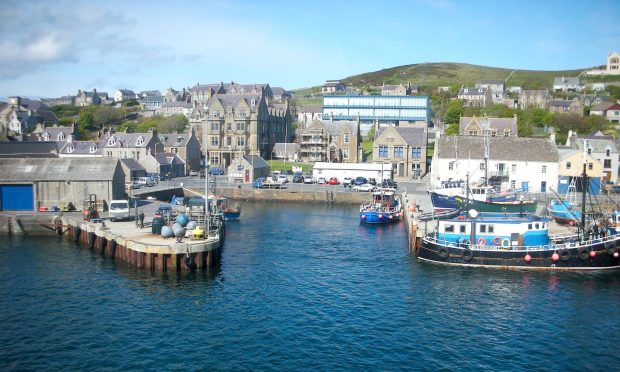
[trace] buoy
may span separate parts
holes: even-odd
[[[596,256],[596,252],[593,250],[589,252],[589,256],[592,258],[594,258]]]
[[[555,252],[554,252],[551,258],[552,258],[553,261],[558,261],[559,259],[559,254]]]
[[[486,239],[481,237],[482,238],[479,238],[477,242],[479,246],[485,246],[486,244]]]
[[[392,215],[388,215],[389,220],[390,219],[393,219],[393,216]]]
[[[613,256],[615,257],[613,258],[618,258],[620,255],[617,250],[616,252],[614,252]]]
[[[365,219],[366,217],[365,213],[364,215],[363,213],[361,216],[362,219]]]
[[[529,263],[530,262],[532,258],[531,259],[531,255],[527,254],[526,254],[524,258],[525,262]]]
[[[382,214],[378,214],[378,218],[381,219],[383,218],[383,215]]]

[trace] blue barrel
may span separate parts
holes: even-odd
[[[167,226],[162,226],[161,229],[161,233],[162,237],[167,238],[173,237],[174,236],[173,232],[171,228]]]
[[[186,226],[189,221],[189,217],[184,213],[181,214],[176,217],[176,223],[180,224],[182,227]]]
[[[196,226],[197,225],[196,221],[189,221],[185,227],[186,227],[186,230],[193,230]]]
[[[174,223],[172,226],[172,230],[174,234],[175,237],[180,238],[178,237],[183,237],[185,234],[185,229],[178,223]]]

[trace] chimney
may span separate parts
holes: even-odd
[[[73,135],[69,134],[67,137],[67,142],[68,144],[72,144],[73,142]]]

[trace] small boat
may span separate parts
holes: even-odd
[[[574,225],[578,223],[582,216],[582,212],[574,208],[574,206],[571,202],[567,201],[556,201],[552,201],[547,207],[547,208],[550,215],[557,223],[562,224]]]
[[[395,194],[395,189],[382,188],[377,191],[373,192],[371,201],[365,203],[360,206],[359,218],[361,222],[371,224],[385,224],[399,221],[402,214],[402,206],[399,199]]]
[[[430,195],[432,204],[435,211],[449,210],[453,209],[460,208],[456,200],[456,197],[473,200],[491,202],[512,202],[517,200],[518,193],[509,193],[497,194],[491,186],[473,186],[469,188],[469,195],[467,195],[467,187],[465,182],[446,182],[439,188],[429,189],[428,192]]]
[[[237,204],[233,205],[230,205],[227,198],[221,195],[214,196],[213,194],[208,197],[211,208],[213,208],[213,203],[215,200],[215,209],[222,213],[224,220],[236,220],[240,218],[241,211],[241,207]]]
[[[498,202],[474,200],[468,200],[458,196],[455,199],[460,209],[465,210],[474,209],[479,212],[508,213],[512,214],[529,213],[535,213],[539,204],[535,201],[529,201],[523,200],[507,202]]]
[[[478,213],[474,210],[454,218],[437,221],[437,230],[425,235],[417,249],[418,259],[451,265],[466,266],[523,269],[574,270],[620,269],[620,237],[614,225],[595,224],[585,232],[582,229],[580,234],[568,234],[564,236],[550,236],[548,228],[549,218],[532,215],[490,214]],[[620,222],[620,212],[615,218]]]

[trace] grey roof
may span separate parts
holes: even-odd
[[[124,95],[136,96],[135,92],[131,90],[127,89],[119,89],[119,90],[123,96]]]
[[[24,107],[31,110],[50,110],[50,107],[48,106],[40,100],[34,100],[22,97],[20,97],[20,105]]]
[[[58,154],[58,148],[56,142],[50,141],[43,142],[37,141],[25,141],[23,142],[0,142],[0,157],[24,158],[37,157],[51,157],[56,158]]]
[[[554,86],[571,85],[579,85],[579,78],[575,77],[555,77],[554,80],[553,84]]]
[[[161,142],[163,143],[164,147],[182,147],[187,146],[188,142],[191,137],[191,133],[179,133],[177,134],[173,133],[171,134],[159,134],[158,136]]]
[[[102,147],[109,148],[123,148],[121,147],[130,148],[146,148],[153,135],[152,133],[131,133],[117,132],[106,138],[102,142]],[[108,143],[111,137],[114,137],[115,141],[112,145]],[[136,143],[141,136],[143,138],[143,142],[139,145]]]
[[[595,136],[580,136],[575,140],[571,142],[572,147],[578,149],[583,150],[584,142],[583,140],[585,140],[588,147],[592,149],[592,152],[597,153],[604,153],[608,147],[612,153],[617,153],[618,149],[614,140],[612,136]]]
[[[181,159],[175,154],[169,152],[166,152],[162,153],[158,153],[154,155],[154,157],[159,164],[184,164],[183,160]]]
[[[169,102],[165,102],[163,103],[163,107],[176,107],[189,108],[193,108],[193,104],[191,102],[181,101],[173,101]]]
[[[142,91],[137,95],[142,96],[161,96],[161,92],[158,90],[144,90],[146,91]]]
[[[41,132],[41,136],[43,136],[46,132],[49,136],[50,140],[58,140],[58,136],[62,133],[63,134],[65,138],[72,134],[74,129],[73,126],[54,126],[50,127],[45,127]]]
[[[113,180],[117,165],[119,167],[119,160],[115,158],[44,158],[40,159],[0,159],[0,180],[5,181],[23,182],[44,181],[108,181]]]
[[[324,126],[328,133],[332,136],[341,136],[347,128],[349,133],[356,134],[358,133],[358,128],[357,121],[337,121],[331,122],[323,122]]]
[[[256,110],[258,106],[258,102],[262,96],[259,94],[218,94],[211,97],[206,104],[207,108],[212,108],[214,103],[219,102],[226,109],[231,109],[237,106],[240,101],[245,101],[252,111]],[[256,106],[252,107],[250,100],[255,98]]]
[[[338,85],[344,85],[339,81],[328,80],[323,86],[326,87],[334,87]]]
[[[375,138],[379,138],[388,128],[394,129],[403,139],[409,146],[414,147],[422,147],[426,146],[426,134],[424,128],[410,127],[389,127],[385,128],[380,126]]]
[[[95,141],[74,141],[71,143],[65,142],[67,141],[57,142],[59,150],[59,153],[64,154],[77,155],[81,155],[102,156],[102,148],[100,144]],[[94,147],[94,151],[92,153],[90,149]],[[71,152],[70,150],[72,146],[73,150]]]
[[[297,143],[277,143],[274,145],[273,152],[276,153],[282,153],[286,152],[288,154],[293,154],[297,152],[299,148],[299,144]]]
[[[487,88],[463,88],[459,91],[458,96],[465,95],[477,95],[481,96],[486,94],[487,92]]]
[[[271,89],[273,94],[276,95],[284,96],[286,95],[290,95],[290,93],[284,89],[280,87],[272,87]]]
[[[305,106],[300,106],[302,107],[298,109],[298,112],[303,113],[322,113],[323,111],[323,105],[303,105]]]
[[[58,119],[54,113],[52,111],[40,109],[36,111],[36,116],[39,117],[42,122],[49,123],[58,123]]]
[[[529,97],[532,96],[537,96],[546,97],[549,93],[547,89],[543,89],[539,90],[522,90],[520,94],[520,95]]]
[[[563,107],[567,108],[575,101],[569,100],[550,100],[549,103],[549,107]]]
[[[131,171],[136,171],[145,170],[145,169],[136,159],[130,158],[122,158],[124,159],[120,159],[121,163]]]
[[[514,118],[509,118],[475,117],[461,117],[459,121],[459,130],[462,134],[466,128],[475,118],[483,129],[489,129],[493,128],[498,130],[498,131],[502,132],[506,129],[510,129],[512,133],[517,133],[517,126],[516,122]]]
[[[556,146],[543,138],[520,138],[499,136],[489,138],[489,149],[490,159],[495,160],[519,161],[557,162],[559,158]],[[448,159],[463,158],[480,159],[484,159],[484,137],[480,136],[446,136],[440,138],[434,149],[438,152],[438,158]]]
[[[606,111],[611,107],[615,105],[615,102],[602,102],[592,107],[590,111]]]
[[[151,102],[159,102],[163,103],[164,99],[164,96],[160,95],[149,95],[142,98],[141,97],[141,101],[144,103]]]
[[[254,166],[254,168],[269,168],[270,166],[263,158],[257,155],[244,155],[243,157],[245,161],[246,161]]]

